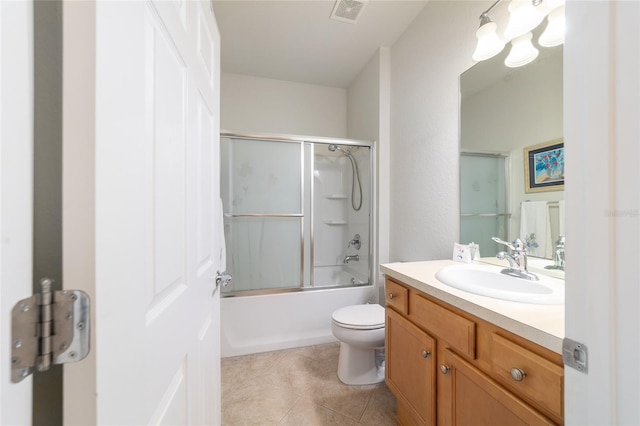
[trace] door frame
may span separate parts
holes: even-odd
[[[83,290],[89,295],[93,306],[90,319],[91,324],[96,324],[95,311],[95,225],[95,127],[95,53],[96,3],[92,1],[75,2],[65,1],[63,7],[63,171],[63,275],[65,288]],[[91,389],[96,389],[96,334],[91,332],[90,353],[82,362],[65,366],[63,385],[63,414],[64,424],[91,424],[97,417],[97,408],[95,394],[86,391],[87,380],[92,380]]]

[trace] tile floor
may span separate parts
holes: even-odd
[[[319,425],[357,425],[396,426],[396,400],[384,383],[366,386],[346,386],[338,380],[337,373],[339,343],[328,344],[222,359],[222,418],[224,426],[265,425]]]

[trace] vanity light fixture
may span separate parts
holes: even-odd
[[[511,50],[505,62],[507,67],[516,67],[528,64],[538,56],[539,52],[531,42],[532,36],[531,31],[537,27],[548,14],[548,23],[544,32],[540,37],[539,44],[544,47],[556,46],[564,42],[564,6],[565,0],[511,0],[508,7],[509,15],[509,21],[504,33],[504,40],[497,35],[497,26],[489,17],[489,13],[503,0],[497,0],[485,11],[480,16],[480,28],[476,31],[477,45],[472,57],[476,61],[487,60],[501,52],[505,45],[505,41],[511,41]]]

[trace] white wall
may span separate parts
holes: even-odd
[[[348,138],[377,141],[379,137],[379,112],[380,104],[379,100],[380,62],[380,53],[377,52],[352,82],[347,89],[347,134]]]
[[[374,284],[378,285],[383,279],[378,267],[380,263],[388,262],[388,242],[389,218],[388,189],[389,139],[387,130],[389,121],[388,108],[388,103],[389,80],[388,76],[389,56],[389,48],[382,47],[371,59],[349,86],[347,90],[347,113],[348,137],[373,141],[376,164],[376,182],[371,182],[374,192],[372,202],[377,203],[371,218],[373,222],[373,234],[366,246],[367,252],[373,243],[373,274]],[[353,217],[354,222],[364,222],[363,218]],[[371,186],[367,185],[367,198]]]
[[[390,258],[394,261],[404,261],[446,258],[450,256],[453,242],[458,238],[459,230],[458,167],[459,75],[472,65],[471,55],[473,51],[479,14],[493,2],[481,1],[430,1],[404,34],[391,48],[391,235]]]
[[[235,74],[223,73],[221,80],[221,129],[242,132],[257,132],[306,135],[332,137],[346,137],[347,132],[346,105],[346,89],[306,84]]]

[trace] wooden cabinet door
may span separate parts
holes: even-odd
[[[521,425],[553,425],[554,423],[540,414],[531,407],[506,390],[493,380],[478,370],[465,360],[449,350],[444,350],[442,358],[438,360],[440,378],[443,383],[439,388],[438,409],[442,411],[439,416],[441,423],[455,425],[497,426],[502,425],[514,426]]]
[[[399,406],[404,407],[412,417],[413,422],[423,425],[435,425],[435,409],[436,405],[435,380],[435,340],[397,313],[391,309],[386,309],[386,383],[398,399]]]

